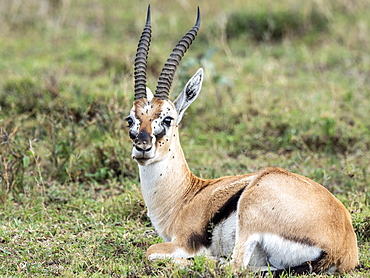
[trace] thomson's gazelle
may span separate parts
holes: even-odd
[[[130,114],[126,119],[129,127],[129,135],[133,141],[132,156],[139,166],[142,191],[151,221],[164,242],[151,246],[147,251],[147,259],[152,260],[166,258],[180,259],[202,254],[218,258],[230,256],[232,265],[237,269],[247,267],[253,270],[273,269],[277,271],[286,270],[296,273],[335,271],[345,272],[354,268],[358,263],[358,254],[356,238],[351,222],[351,216],[342,203],[321,185],[305,177],[277,168],[266,168],[256,173],[206,180],[196,177],[189,169],[180,145],[179,134],[179,124],[185,111],[198,95],[201,89],[203,78],[203,70],[199,69],[189,81],[174,102],[169,101],[169,92],[174,74],[181,59],[195,38],[200,25],[200,15],[199,8],[195,25],[177,44],[162,70],[154,96],[146,84],[146,64],[151,36],[150,11],[149,6],[146,24],[139,42],[135,62],[135,98]]]

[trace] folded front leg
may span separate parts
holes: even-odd
[[[160,243],[152,245],[147,251],[146,255],[149,260],[153,260],[164,259],[168,258],[171,259],[179,259],[177,258],[186,259],[195,256],[194,252],[191,251],[181,247],[175,243],[173,242],[166,242],[164,243]]]

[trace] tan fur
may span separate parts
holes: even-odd
[[[202,251],[189,243],[189,238],[194,232],[201,231],[206,227],[208,222],[211,217],[225,202],[232,195],[246,185],[246,182],[238,183],[239,178],[245,178],[251,175],[230,177],[211,180],[207,180],[199,179],[192,174],[189,176],[191,181],[183,195],[178,199],[182,200],[177,204],[176,209],[165,224],[165,235],[175,239],[175,241],[156,244],[150,247],[147,252],[147,257],[154,253],[164,253],[169,254],[173,252],[175,247],[182,248],[187,252],[193,256]]]
[[[160,116],[161,108],[161,104],[162,100],[156,99],[155,103],[149,105],[150,109],[147,108],[149,103],[147,99],[143,98],[145,99],[140,99],[135,101],[134,105],[136,114],[136,118],[140,119],[141,124],[139,132],[146,130],[150,135],[152,132],[151,122],[155,120]]]
[[[135,101],[128,118],[131,137],[133,141],[132,156],[138,163],[143,196],[152,224],[165,242],[153,245],[147,251],[147,258],[151,260],[164,258],[185,259],[200,254],[212,256],[231,256],[231,263],[236,268],[250,267],[258,270],[275,264],[277,269],[290,268],[313,262],[315,273],[335,269],[343,273],[352,269],[358,264],[357,243],[350,216],[343,204],[321,185],[305,177],[291,173],[279,168],[266,168],[256,174],[247,174],[207,180],[198,178],[190,171],[180,144],[178,125],[189,105],[195,100],[201,89],[203,78],[203,70],[199,69],[186,85],[175,102],[147,95]]]
[[[254,233],[273,233],[281,235],[287,239],[292,239],[304,242],[308,242],[323,249],[328,254],[323,262],[320,270],[325,270],[336,264],[339,271],[344,272],[351,270],[358,264],[356,237],[351,222],[351,217],[341,202],[337,199],[326,189],[310,179],[291,173],[279,168],[266,168],[258,174],[257,178],[253,182],[244,192],[239,205],[240,216],[239,229],[248,233],[241,232],[245,238]]]
[[[182,242],[179,244],[184,247],[189,253],[196,253],[198,250],[192,246],[187,242],[190,235],[195,231],[201,231],[207,225],[209,220],[216,211],[220,209],[225,202],[231,196],[237,192],[241,187],[245,187],[246,182],[238,183],[237,182],[240,178],[250,176],[248,175],[244,176],[236,176],[231,178],[223,178],[212,180],[206,180],[196,179],[195,175],[193,178],[192,191],[189,187],[187,194],[183,196],[181,209],[172,223],[170,227],[172,234],[178,234],[180,230]]]
[[[291,173],[279,168],[267,168],[256,174],[250,174],[207,180],[201,179],[193,175],[188,167],[179,141],[178,126],[173,124],[166,135],[155,142],[156,154],[160,159],[155,163],[140,167],[144,198],[148,206],[149,214],[158,232],[167,242],[156,244],[150,247],[147,252],[147,257],[151,259],[163,257],[182,258],[190,257],[202,253],[207,254],[207,248],[199,244],[210,220],[234,194],[246,186],[239,200],[237,211],[238,216],[237,231],[238,236],[233,253],[233,264],[235,268],[243,267],[244,244],[250,235],[261,233],[276,234],[285,239],[318,247],[322,249],[326,254],[314,271],[324,271],[335,265],[338,271],[345,272],[355,267],[358,263],[356,236],[352,228],[350,215],[343,205],[325,188],[313,181],[305,177]],[[133,111],[140,123],[139,131],[153,132],[156,120],[160,121],[164,116],[163,106],[165,102],[154,99],[150,102],[146,100],[135,102]],[[167,110],[173,109],[173,105],[167,103]],[[170,111],[168,115],[176,117],[174,113]]]

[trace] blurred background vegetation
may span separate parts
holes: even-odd
[[[192,0],[162,1],[150,1],[152,12],[152,40],[148,64],[148,86],[154,89],[163,64],[177,42],[194,24],[197,5],[201,7],[202,23],[198,36],[180,65],[172,87],[172,98],[180,92],[181,88],[199,67],[203,67],[206,75],[201,95],[189,109],[181,127],[182,144],[191,169],[199,176],[207,178],[257,171],[265,166],[278,166],[314,179],[332,191],[351,210],[365,261],[369,265],[370,203],[369,177],[370,163],[370,51],[370,1],[364,0],[293,1],[198,1]],[[133,63],[138,40],[145,22],[147,1],[88,0],[15,0],[0,2],[0,197],[5,230],[1,236],[9,247],[1,247],[7,259],[12,261],[7,232],[15,229],[6,219],[18,218],[31,220],[35,211],[58,215],[70,206],[77,207],[84,203],[99,216],[109,204],[119,202],[119,207],[109,208],[113,223],[141,219],[142,226],[150,228],[138,186],[139,181],[136,165],[130,158],[131,144],[126,132],[124,119],[133,103]],[[143,252],[147,243],[132,245],[126,244],[126,252]],[[126,265],[127,269],[114,272],[143,275],[141,267],[134,270]],[[135,235],[139,224],[132,223],[122,227]],[[58,264],[64,266],[60,273],[71,268],[71,257]],[[41,217],[39,224],[47,230],[54,224]],[[93,221],[78,215],[86,222],[91,226]],[[52,268],[41,264],[39,271]],[[139,241],[147,242],[147,237],[139,237]],[[25,273],[30,270],[26,268],[19,271]]]

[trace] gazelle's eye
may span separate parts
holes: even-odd
[[[128,127],[131,127],[132,126],[134,121],[133,120],[130,116],[125,119],[128,124]]]
[[[168,116],[169,117],[164,118],[163,122],[161,122],[167,126],[171,126],[171,121],[172,123],[173,118]]]

